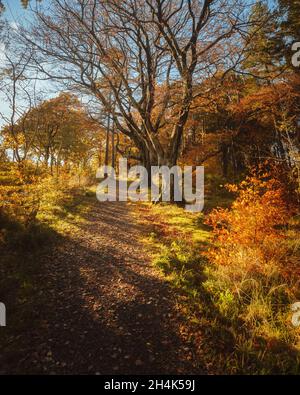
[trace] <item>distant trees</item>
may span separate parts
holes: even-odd
[[[279,22],[279,16],[277,11],[270,11],[266,3],[262,1],[258,1],[253,6],[251,11],[249,32],[251,35],[251,39],[247,48],[247,55],[243,65],[244,72],[253,74],[254,76],[262,78],[274,78],[280,74],[282,68],[280,64],[282,45]],[[259,22],[262,25],[258,25]]]
[[[264,78],[240,74],[233,72],[227,74],[224,79],[221,74],[219,78],[209,79],[202,86],[203,90],[211,90],[207,97],[198,97],[193,100],[184,136],[184,142],[180,158],[180,163],[195,164],[204,164],[209,172],[220,174],[229,179],[237,179],[250,168],[269,160],[285,167],[288,173],[293,173],[300,182],[299,164],[300,142],[300,109],[299,105],[300,91],[299,75],[292,73],[286,68],[285,72],[280,74],[280,78],[272,79],[272,73]]]
[[[279,0],[279,10],[283,16],[281,24],[281,28],[286,38],[290,38],[293,41],[300,41],[300,0]]]
[[[20,152],[19,147],[18,134],[16,131],[16,124],[19,118],[27,111],[31,108],[35,99],[34,86],[32,86],[26,75],[27,68],[31,57],[31,53],[29,49],[24,49],[24,51],[19,51],[19,47],[11,51],[8,44],[4,48],[4,52],[3,59],[0,70],[0,87],[2,96],[4,99],[7,106],[7,111],[0,110],[0,117],[10,129],[10,147],[12,151],[13,160],[20,162],[26,157],[27,153],[25,145],[22,152]]]
[[[99,142],[99,125],[91,120],[84,108],[75,96],[65,93],[61,93],[57,98],[46,100],[32,108],[22,115],[14,125],[8,125],[1,131],[5,146],[8,150],[12,147],[16,147],[18,154],[17,161],[30,159],[37,165],[42,164],[53,173],[54,167],[58,173],[61,166],[67,167],[82,165],[87,166],[92,157],[97,154],[97,146]]]

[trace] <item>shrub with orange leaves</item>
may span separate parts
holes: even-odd
[[[254,355],[261,362],[264,372],[287,372],[299,374],[299,365],[300,351],[299,347],[300,331],[291,324],[291,305],[299,299],[299,259],[300,247],[299,240],[291,226],[291,209],[286,201],[286,190],[273,171],[267,172],[261,170],[254,172],[238,185],[227,185],[228,189],[238,194],[230,210],[218,209],[212,211],[206,222],[213,227],[214,245],[206,253],[210,261],[205,269],[206,280],[202,285],[209,295],[219,315],[230,321],[231,331],[234,335],[236,352],[232,355],[237,359],[232,365],[240,366],[243,373],[246,365],[251,366]]]
[[[276,254],[280,253],[279,241],[284,237],[284,233],[281,228],[289,220],[290,214],[284,199],[284,189],[280,182],[272,177],[270,173],[255,172],[255,171],[238,185],[227,185],[227,189],[238,194],[237,198],[232,205],[231,209],[216,209],[212,211],[208,217],[207,222],[213,228],[213,232],[215,237],[216,247],[209,250],[208,254],[216,263],[228,265],[234,258],[236,247],[254,250],[256,251],[257,263],[271,259]]]

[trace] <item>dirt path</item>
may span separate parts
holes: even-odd
[[[138,241],[138,236],[147,230],[136,223],[129,206],[124,203],[94,203],[92,210],[76,233],[57,245],[50,254],[42,257],[43,273],[39,279],[41,299],[45,300],[42,308],[34,313],[39,316],[40,325],[35,325],[24,332],[18,340],[19,348],[2,359],[0,369],[3,373],[41,373],[64,374],[68,373],[117,374],[133,374],[202,373],[194,365],[192,347],[179,337],[181,318],[175,309],[175,296],[167,283],[161,280],[150,264],[142,245]]]

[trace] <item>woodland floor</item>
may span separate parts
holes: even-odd
[[[10,306],[9,300],[16,300],[16,295],[6,295],[7,319],[6,336],[0,355],[0,374],[41,374],[70,374],[74,373],[85,374],[183,374],[206,373],[197,363],[193,353],[193,346],[179,334],[184,319],[176,306],[176,294],[152,266],[143,245],[139,241],[140,235],[148,232],[147,225],[138,224],[132,212],[136,206],[118,202],[99,203],[94,199],[89,198],[92,207],[85,215],[84,221],[77,226],[76,230],[53,244],[40,254],[38,263],[39,271],[35,274],[33,288],[23,300],[17,299],[19,303],[23,303],[22,313],[17,322],[13,322],[16,304]],[[11,331],[13,324],[15,329]]]

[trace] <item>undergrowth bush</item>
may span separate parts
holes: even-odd
[[[251,266],[261,265],[265,260],[275,258],[285,252],[281,250],[281,241],[285,238],[284,229],[279,228],[286,225],[290,217],[290,213],[283,198],[284,193],[284,189],[278,181],[266,173],[258,176],[253,175],[248,177],[238,185],[227,185],[229,190],[238,194],[237,198],[233,203],[231,209],[214,209],[210,214],[206,222],[213,227],[213,230],[218,247],[209,251],[208,255],[218,264],[229,264],[235,260],[236,253],[235,248],[238,247],[239,251],[250,248],[255,254],[256,259],[252,259]]]
[[[297,268],[294,261],[300,257],[300,248],[289,240],[296,235],[289,232],[289,221],[292,213],[284,199],[284,189],[280,182],[267,173],[254,173],[237,186],[229,184],[228,189],[238,194],[230,209],[214,209],[208,217],[206,223],[213,227],[214,244],[205,254],[212,263],[206,267],[205,273],[207,279],[203,285],[211,297],[222,316],[230,320],[235,328],[234,333],[235,339],[236,357],[241,355],[245,364],[249,366],[251,358],[255,357],[269,372],[296,372],[300,364],[295,363],[294,357],[299,359],[299,329],[291,325],[291,304],[300,299],[299,284],[299,259]],[[291,349],[288,360],[275,351],[280,345]]]
[[[179,293],[178,305],[186,319],[187,325],[183,324],[182,335],[191,341],[201,367],[206,366],[209,373],[234,374],[300,374],[300,327],[293,327],[291,305],[300,299],[300,216],[295,215],[294,199],[286,200],[291,196],[279,177],[274,177],[278,172],[255,171],[237,185],[227,186],[229,192],[223,192],[223,180],[207,177],[208,182],[204,213],[193,215],[174,204],[144,205],[140,208],[140,221],[147,223],[151,232],[144,241],[152,254],[152,263]],[[213,209],[218,204],[224,208]]]
[[[5,163],[1,165],[0,174],[0,244],[9,244],[13,246],[27,246],[39,244],[42,238],[51,233],[51,229],[47,229],[47,224],[53,220],[54,215],[62,217],[66,215],[65,207],[72,204],[80,189],[77,178],[69,172],[61,170],[59,175],[51,175],[47,169],[40,168],[38,169],[31,163],[24,163],[19,164],[13,163]],[[81,182],[88,181],[88,177],[82,177]]]

